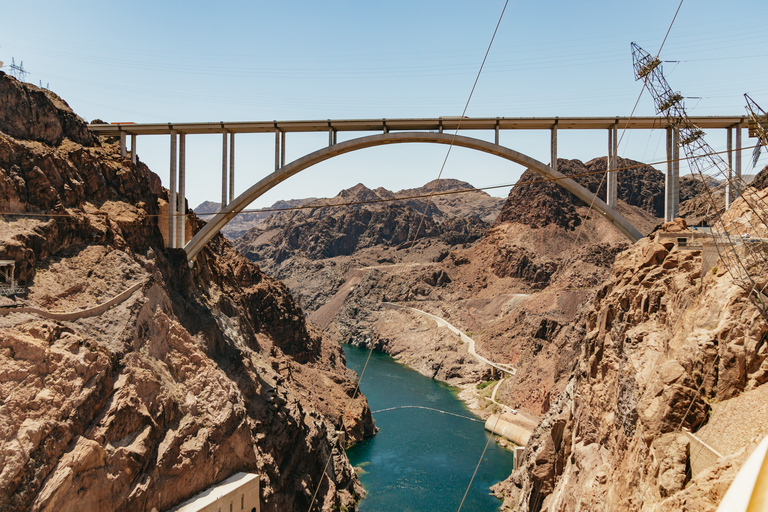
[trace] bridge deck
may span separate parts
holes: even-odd
[[[564,117],[532,118],[492,117],[473,118],[441,117],[437,118],[364,119],[233,122],[144,123],[94,124],[89,126],[97,135],[118,136],[122,133],[137,135],[153,135],[170,134],[172,130],[185,134],[229,133],[310,132],[345,131],[363,132],[402,131],[454,131],[458,127],[462,130],[495,130],[497,126],[501,130],[549,130],[555,126],[559,129],[607,129],[617,124],[619,129],[663,129],[669,125],[665,117]],[[744,127],[748,126],[748,118],[744,116],[707,116],[690,118],[694,124],[702,129]]]

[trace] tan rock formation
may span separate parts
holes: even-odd
[[[523,467],[495,489],[509,509],[529,511],[620,510],[714,510],[741,461],[738,457],[723,460],[718,465],[691,478],[689,467],[692,448],[680,429],[698,430],[707,422],[711,403],[723,403],[766,382],[764,366],[768,366],[768,349],[762,341],[768,328],[756,307],[723,269],[701,276],[701,252],[670,247],[645,239],[617,257],[611,278],[598,292],[590,309],[584,314],[586,333],[577,369],[565,391],[557,398],[531,440],[525,454]],[[746,414],[733,420],[748,423],[756,419]],[[669,223],[669,229],[681,229],[681,222]]]
[[[86,147],[69,139],[37,141],[17,139],[0,132],[0,209],[25,214],[4,217],[0,225],[0,259],[15,259],[19,276],[30,290],[24,302],[38,308],[60,311],[79,311],[99,304],[136,283],[146,283],[128,298],[100,314],[67,321],[14,312],[0,317],[0,510],[165,510],[239,470],[259,474],[262,511],[307,509],[316,488],[322,510],[344,506],[352,510],[362,490],[348,461],[337,431],[344,429],[350,442],[373,434],[373,424],[364,396],[353,397],[355,375],[345,368],[341,347],[307,325],[303,313],[285,288],[242,257],[221,236],[211,242],[190,270],[182,250],[165,250],[157,218],[160,202],[168,198],[157,177],[142,164],[133,165],[105,140]],[[33,102],[8,108],[43,110],[51,106],[32,93],[20,96]],[[27,87],[0,73],[0,90]],[[36,132],[19,132],[18,136],[37,138]],[[15,95],[2,96],[13,104]]]

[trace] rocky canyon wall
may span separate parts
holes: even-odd
[[[714,510],[755,441],[762,436],[766,418],[762,386],[768,379],[768,348],[765,343],[767,324],[744,290],[735,284],[722,264],[702,275],[701,250],[679,248],[673,243],[644,239],[617,256],[611,276],[579,319],[585,334],[576,368],[565,390],[557,397],[526,448],[522,466],[495,491],[505,498],[506,509],[530,511]],[[722,454],[715,465],[692,474],[702,447],[684,432],[689,431]],[[665,225],[665,229],[680,233],[682,221]],[[734,406],[736,400],[755,400],[751,406]]]
[[[355,395],[355,374],[345,368],[341,347],[310,327],[286,288],[265,275],[220,236],[211,242],[190,270],[183,251],[164,249],[157,216],[168,198],[158,179],[145,165],[121,157],[114,141],[98,140],[58,96],[0,74],[0,259],[16,261],[17,276],[29,289],[24,304],[55,312],[79,311],[97,306],[133,286],[139,287],[129,298],[100,314],[67,322],[14,311],[10,299],[0,304],[9,312],[0,318],[0,510],[164,510],[238,471],[256,472],[261,480],[261,510],[308,510],[315,489],[319,488],[317,509],[354,508],[362,490],[344,452],[345,444],[373,434],[374,428],[365,397]]]

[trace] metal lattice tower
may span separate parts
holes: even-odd
[[[679,131],[679,145],[684,151],[692,173],[700,179],[705,188],[705,194],[709,205],[708,215],[713,241],[720,259],[736,283],[747,291],[764,316],[768,319],[768,298],[764,294],[768,284],[768,205],[763,197],[745,184],[739,176],[734,176],[731,167],[704,140],[705,133],[692,122],[685,111],[682,94],[671,89],[663,74],[661,61],[632,42],[633,65],[637,81],[642,79],[653,97],[657,112],[665,116],[671,128]],[[723,181],[732,187],[742,200],[735,208],[720,212],[708,183],[709,177]]]
[[[22,82],[26,80],[26,76],[30,73],[24,69],[22,60],[19,65],[15,65],[15,58],[12,57],[12,63],[9,67],[11,71],[10,74]]]
[[[768,146],[768,114],[753,100],[748,94],[744,94],[747,103],[746,108],[750,116],[749,133],[750,137],[754,137],[758,138],[758,142],[753,152],[752,166],[755,167],[759,158],[762,147]]]

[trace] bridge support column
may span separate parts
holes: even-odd
[[[679,213],[679,130],[673,126],[666,129],[666,143],[667,167],[665,177],[665,222],[669,222],[675,219]]]
[[[607,173],[606,202],[608,206],[615,209],[617,205],[617,188],[618,177],[616,169],[617,163],[617,150],[618,146],[617,133],[617,124],[613,124],[608,130],[608,142]]]
[[[136,134],[131,134],[131,161],[134,166],[137,162],[137,150],[136,146],[137,136]]]
[[[727,171],[725,193],[725,206],[726,210],[730,208],[733,197],[733,143],[733,127],[726,128],[727,139],[726,143],[727,149],[727,164],[728,166]]]
[[[185,183],[185,133],[179,133],[179,146],[178,167],[179,167],[177,204],[176,227],[177,240],[176,247],[181,248],[185,246],[186,208]]]
[[[168,239],[168,244],[169,248],[176,248],[176,235],[175,231],[176,221],[177,197],[176,189],[177,167],[177,132],[172,129],[170,144],[170,175],[169,200]]]
[[[280,131],[276,129],[275,136],[275,169],[276,171],[280,169],[280,148],[281,144],[280,135]]]
[[[280,166],[281,168],[286,165],[285,164],[285,158],[286,136],[286,132],[282,130],[281,134],[281,138],[280,159]]]
[[[127,153],[126,148],[126,133],[122,131],[120,133],[120,151],[121,157],[126,157]]]
[[[229,170],[229,201],[232,201],[235,197],[235,191],[234,187],[235,177],[235,135],[233,131],[230,135],[230,146],[229,153],[230,151]]]
[[[553,170],[557,171],[557,120],[551,129],[551,149],[550,166]]]
[[[495,127],[495,144],[498,145],[499,145],[500,132],[500,128],[498,120],[497,121]]]
[[[741,124],[735,126],[735,142],[736,146],[735,153],[735,164],[734,171],[736,175],[737,184],[741,185],[742,169],[742,133]],[[739,191],[738,189],[734,191],[734,200],[739,197]]]
[[[221,208],[222,210],[227,206],[228,202],[228,198],[227,193],[228,189],[227,184],[227,169],[228,155],[227,134],[228,133],[224,132],[222,138],[222,163],[221,186]]]

